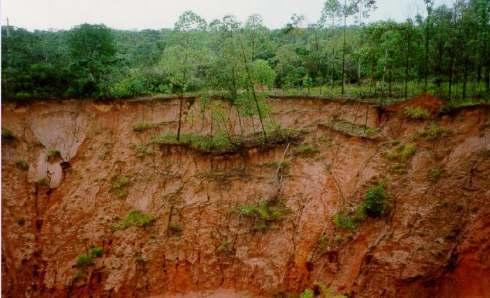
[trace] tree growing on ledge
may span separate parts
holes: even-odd
[[[198,69],[203,63],[203,53],[199,50],[197,34],[206,30],[206,21],[192,11],[185,11],[179,18],[174,27],[174,31],[175,45],[167,48],[164,52],[162,62],[163,68],[175,90],[179,95],[179,118],[177,132],[177,139],[179,142],[181,132],[184,94],[188,89],[191,83],[197,76]]]

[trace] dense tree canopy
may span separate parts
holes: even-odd
[[[113,30],[101,25],[84,24],[67,31],[29,31],[15,27],[2,26],[2,93],[5,100],[14,99],[76,97],[128,97],[153,94],[183,94],[187,92],[217,92],[234,101],[248,99],[259,104],[263,92],[314,92],[330,96],[406,97],[425,91],[453,100],[471,97],[489,98],[490,91],[490,2],[486,0],[458,0],[453,7],[435,6],[432,0],[419,0],[427,7],[427,17],[399,23],[387,21],[365,24],[365,19],[377,4],[372,0],[327,0],[317,23],[306,25],[302,16],[293,14],[290,22],[282,29],[271,30],[264,26],[261,15],[252,15],[242,24],[231,15],[208,23],[190,10],[184,13],[172,29],[132,31]]]

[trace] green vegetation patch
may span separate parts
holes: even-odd
[[[449,131],[442,128],[435,122],[432,122],[426,126],[423,131],[419,133],[419,136],[425,139],[430,140],[435,140],[448,135]]]
[[[285,217],[286,215],[290,213],[290,209],[285,206],[285,204],[279,200],[267,200],[254,204],[249,204],[241,205],[237,207],[237,211],[240,215],[248,218],[253,221],[253,230],[255,231],[264,232],[274,223],[279,221]]]
[[[35,185],[39,187],[48,187],[49,185],[49,180],[45,177],[43,178],[39,178],[41,179],[36,180]]]
[[[92,246],[86,254],[79,255],[76,260],[76,267],[80,268],[84,268],[90,266],[94,264],[94,259],[97,258],[101,257],[103,254],[103,250],[102,248],[97,246]]]
[[[23,160],[17,160],[15,163],[16,167],[21,170],[24,171],[28,171],[29,169],[29,165],[27,161]]]
[[[158,127],[158,124],[151,123],[145,122],[138,122],[140,123],[136,123],[133,127],[133,131],[138,132],[142,132],[147,130],[150,129]]]
[[[61,152],[59,150],[53,149],[49,149],[47,153],[47,157],[48,161],[53,161],[57,159],[61,159]]]
[[[133,148],[135,151],[138,158],[143,158],[147,156],[151,155],[154,153],[152,149],[146,144],[137,144],[133,146]]]
[[[217,154],[236,153],[248,148],[272,146],[288,142],[296,142],[300,137],[300,132],[288,129],[279,129],[268,133],[267,138],[261,133],[245,136],[229,136],[223,133],[219,133],[211,136],[192,134],[182,134],[178,141],[176,135],[168,134],[162,135],[155,138],[150,142],[154,144],[167,145],[174,145],[185,146],[204,153]]]
[[[315,296],[314,291],[310,289],[307,289],[303,291],[299,296],[299,298],[314,298]]]
[[[306,289],[301,293],[297,296],[287,296],[289,297],[310,298],[318,297],[327,298],[346,298],[347,296],[340,294],[336,291],[319,282],[315,282],[312,289]]]
[[[353,230],[358,226],[359,222],[355,217],[351,216],[341,211],[334,215],[334,219],[333,219],[336,226],[342,229],[351,230]]]
[[[154,222],[155,218],[152,216],[141,212],[137,210],[133,210],[128,213],[126,217],[114,225],[113,224],[113,229],[116,230],[124,230],[130,227],[145,227],[149,226]]]
[[[294,149],[293,152],[295,155],[306,156],[310,156],[315,154],[319,152],[319,150],[315,145],[309,144],[301,144]]]
[[[233,244],[230,240],[224,239],[217,248],[216,251],[217,254],[228,255],[233,254],[234,251]]]
[[[424,108],[420,107],[406,107],[403,111],[404,116],[409,119],[414,120],[424,120],[429,118],[430,116],[430,114],[428,110]]]
[[[180,223],[172,222],[168,224],[168,226],[167,230],[169,235],[172,236],[181,236],[183,232],[183,227]]]
[[[384,184],[382,182],[377,184],[370,187],[365,195],[364,199],[361,206],[363,213],[370,217],[380,217],[384,215],[386,211],[387,207],[387,197]]]
[[[379,130],[376,128],[374,128],[363,125],[356,124],[345,120],[333,120],[326,126],[336,131],[338,131],[348,135],[358,137],[370,139],[375,139],[379,137]]]
[[[2,128],[2,140],[5,141],[11,141],[15,139],[16,138],[13,132],[7,128]]]
[[[129,176],[119,175],[118,176],[114,176],[111,180],[111,192],[119,198],[123,198],[127,197],[128,193],[128,189],[130,182]]]
[[[429,181],[433,183],[436,183],[442,177],[443,173],[443,169],[439,167],[435,167],[431,169],[430,168],[428,175]]]
[[[401,163],[405,163],[409,161],[415,154],[417,150],[417,148],[416,144],[412,143],[408,143],[406,144],[400,144],[391,149],[387,154],[387,158],[393,161],[396,161]]]
[[[333,220],[335,225],[339,228],[347,230],[354,230],[364,221],[366,217],[376,218],[384,216],[386,214],[388,207],[388,196],[387,196],[384,184],[380,182],[369,187],[361,204],[352,211],[351,212],[341,211],[335,214]]]

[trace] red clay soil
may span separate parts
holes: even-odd
[[[433,115],[440,111],[443,104],[443,100],[439,98],[429,94],[423,94],[406,101],[402,102],[388,106],[387,109],[388,111],[397,112],[403,111],[406,107],[420,107],[425,109]]]
[[[380,110],[370,105],[297,99],[271,101],[272,117],[284,128],[302,130],[304,145],[280,144],[267,150],[250,149],[237,155],[213,156],[177,147],[163,149],[150,142],[154,137],[177,130],[178,100],[97,103],[89,101],[39,102],[24,106],[2,105],[2,127],[11,129],[16,139],[2,142],[2,295],[7,297],[295,297],[308,288],[325,289],[352,297],[490,297],[490,109],[486,107],[459,110],[454,114],[434,117],[430,120],[432,131],[435,122],[445,133],[428,139],[423,133],[429,121],[406,121],[397,113],[389,113],[378,123]],[[334,215],[340,211],[353,211],[361,204],[368,187],[383,180],[389,199],[389,208],[384,216],[366,219],[354,229],[343,229],[334,223]],[[185,106],[183,133],[207,134],[218,126],[197,100]],[[264,222],[238,211],[240,206],[259,203],[272,198],[280,201],[287,210],[275,220]],[[339,120],[352,122],[354,128],[364,129],[364,125],[378,129],[381,138],[369,141],[323,125]],[[259,119],[237,118],[237,112],[224,104],[230,130],[251,134],[260,129]],[[150,225],[116,229],[131,210],[137,210],[154,218]],[[425,96],[400,105],[396,109],[415,104],[435,111],[441,103],[438,99]],[[92,246],[102,247],[103,253],[82,266],[75,263]],[[406,143],[416,150],[406,156],[396,155]],[[59,150],[61,157],[53,160],[47,157],[49,150]],[[134,131],[134,124],[149,123],[146,131]]]

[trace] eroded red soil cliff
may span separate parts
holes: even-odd
[[[86,101],[40,102],[24,106],[4,105],[2,125],[13,132],[17,139],[2,143],[2,250],[2,293],[7,297],[193,297],[200,295],[219,297],[282,297],[320,284],[353,297],[490,297],[490,109],[484,107],[463,109],[452,114],[423,121],[408,120],[396,109],[381,110],[366,104],[297,99],[271,101],[272,116],[282,127],[302,129],[302,144],[285,144],[266,149],[249,149],[239,154],[211,156],[181,147],[168,147],[149,144],[152,138],[164,132],[175,132],[177,125],[178,100],[97,103]],[[331,219],[338,211],[359,204],[369,186],[378,181],[384,181],[390,200],[390,209],[385,217],[365,220],[353,231],[338,228]],[[238,206],[254,203],[274,195],[291,211],[264,231],[254,231],[251,221],[236,212]],[[213,128],[210,117],[198,100],[188,101],[183,131],[207,134]],[[132,210],[138,210],[155,218],[152,225],[118,230],[113,227]],[[257,120],[239,119],[233,110],[224,108],[229,130],[252,132],[260,128]],[[375,138],[368,138],[340,130],[330,123],[338,120],[378,129]],[[82,269],[75,267],[76,258],[92,246],[103,247],[103,255]],[[414,154],[398,160],[390,152],[407,143],[416,148]],[[142,122],[154,124],[142,131],[134,131],[134,125]],[[26,160],[30,168],[26,171],[19,168],[19,160]],[[426,132],[431,126],[440,129],[436,135]],[[53,156],[53,150],[59,150],[59,156]]]

